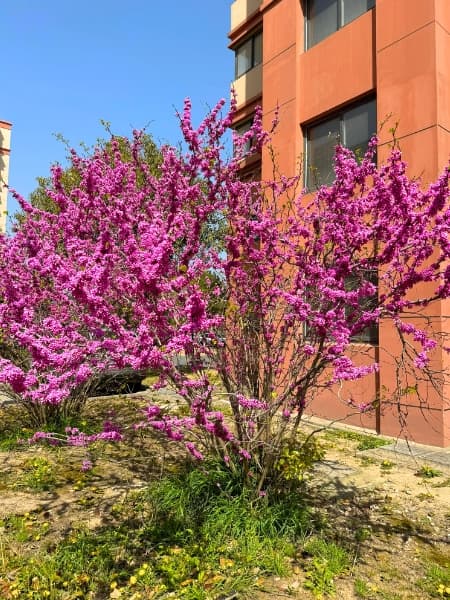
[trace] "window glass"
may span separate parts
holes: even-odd
[[[254,43],[253,60],[253,67],[259,65],[262,61],[262,32],[259,32],[259,33],[255,35],[253,39]]]
[[[362,156],[367,148],[368,141],[376,132],[376,100],[372,99],[349,109],[342,111],[332,118],[310,127],[306,131],[306,157],[307,161],[306,174],[306,186],[312,190],[324,185],[331,185],[334,180],[333,158],[336,144],[340,142],[357,154],[357,156]]]
[[[375,0],[341,0],[341,26],[345,25],[363,14],[370,9],[374,7]]]
[[[239,124],[235,127],[235,132],[241,136],[245,133],[251,128],[252,124],[252,120],[248,120],[244,122]],[[251,150],[253,143],[253,139],[249,138],[251,139],[247,140],[245,146],[244,145],[243,150],[246,154],[247,153]]]
[[[346,306],[344,309],[347,322],[350,327],[361,318],[362,312],[375,310],[378,305],[378,290],[372,295],[359,299],[357,306]],[[349,340],[354,343],[366,343],[376,345],[379,343],[379,327],[377,322],[372,324],[355,334]],[[354,290],[360,287],[363,279],[368,280],[378,289],[378,274],[376,270],[368,270],[357,277],[352,275],[348,276],[345,281],[345,289],[349,291]],[[314,332],[305,321],[303,329],[303,334],[306,339],[313,339]],[[314,293],[312,290],[310,296],[306,299],[310,302]]]
[[[235,53],[236,61],[236,79],[252,68],[252,40],[251,38],[245,42],[240,47],[236,49],[236,55]]]
[[[375,6],[375,0],[309,0],[307,3],[307,46],[309,48],[318,43],[345,25],[349,23]]]
[[[311,0],[309,4],[308,15],[308,43],[309,47],[313,46],[337,30],[338,18],[338,9],[337,0]]]
[[[358,310],[351,308],[346,309],[347,317],[351,323],[353,314],[356,322],[360,317],[362,312],[375,310],[378,305],[378,295],[377,291],[374,295],[362,298],[358,301]],[[365,343],[378,344],[379,340],[379,328],[377,323],[373,323],[362,330],[350,339],[354,342],[360,342]],[[364,279],[371,282],[378,290],[378,274],[376,270],[369,271],[366,271],[363,275]],[[345,286],[347,290],[352,290],[361,286],[361,277],[347,277],[346,286]]]
[[[343,130],[343,144],[347,147],[358,154],[364,153],[367,148],[368,142],[372,135],[376,133],[376,102],[373,100],[345,112],[343,116],[344,125]]]
[[[235,77],[238,78],[262,62],[262,32],[260,31],[249,38],[235,50]]]
[[[307,175],[307,187],[312,189],[325,185],[329,185],[333,182],[334,178],[333,159],[335,146],[340,140],[340,118],[335,118],[308,129],[308,139],[307,158],[308,162]]]

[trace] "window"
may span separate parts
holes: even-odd
[[[307,48],[310,48],[375,6],[375,0],[308,0],[306,13],[307,31]]]
[[[362,298],[358,302],[358,308],[346,308],[346,316],[350,324],[353,319],[357,321],[363,311],[374,311],[378,305],[378,294],[377,292],[372,295]],[[373,323],[351,337],[351,341],[357,343],[368,343],[376,345],[379,343],[379,328],[377,323]],[[345,282],[345,286],[348,291],[361,287],[362,280],[368,281],[378,289],[378,274],[376,270],[368,270],[358,277],[354,276],[349,276]]]
[[[240,123],[234,127],[235,130],[238,135],[241,136],[247,132],[248,132],[252,125],[253,121],[254,120],[250,119]],[[249,153],[254,143],[254,139],[250,137],[242,148],[242,150],[245,154]]]
[[[344,307],[346,324],[351,328],[359,321],[364,311],[372,312],[378,307],[378,272],[374,269],[370,269],[361,271],[358,275],[351,275],[345,278],[344,286],[347,291],[359,289],[364,281],[368,281],[375,286],[377,291],[372,295],[363,297],[358,300],[357,305],[348,305]],[[350,342],[355,343],[363,343],[367,344],[378,345],[379,341],[379,328],[378,323],[371,323],[370,325],[358,331],[351,336]],[[303,327],[303,334],[306,339],[313,341],[315,334],[306,321]],[[317,308],[324,302],[326,305],[326,299],[318,298]],[[312,298],[308,298],[309,303]]]
[[[323,185],[331,185],[334,180],[333,158],[336,144],[341,143],[353,151],[359,153],[364,153],[367,148],[368,141],[376,131],[376,100],[372,99],[340,112],[335,116],[310,127],[306,128],[306,186],[310,189],[314,189]]]
[[[262,62],[262,31],[260,31],[249,38],[236,48],[235,53],[235,78],[237,79],[251,69],[258,65]]]

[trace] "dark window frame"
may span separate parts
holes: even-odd
[[[313,3],[318,0],[304,0],[305,4],[305,12],[304,10],[305,18],[305,50],[308,50],[344,27],[367,12],[375,7],[376,0],[367,0],[368,6],[365,10],[351,19],[345,22],[344,17],[344,5],[347,0],[332,0],[334,6],[336,4],[336,28],[330,33],[311,43],[311,26],[313,19],[311,15]]]
[[[252,117],[244,119],[234,125],[233,128],[236,133],[241,136],[243,135],[248,131],[249,131],[253,124],[253,115]],[[244,150],[246,154],[249,153],[254,145],[255,141],[254,137],[251,137],[246,143]],[[234,148],[233,151],[234,154]]]
[[[373,311],[378,305],[379,278],[377,269],[366,269],[363,275],[363,278],[371,283],[375,286],[377,291],[371,296],[359,300],[359,307],[363,310],[366,308]],[[373,323],[351,337],[351,343],[368,344],[375,346],[379,345],[379,323]],[[358,287],[359,282],[356,277],[349,276],[345,287],[350,290],[354,287]],[[352,286],[352,281],[355,281],[356,285]],[[351,309],[346,308],[346,312]]]
[[[379,346],[379,323],[373,323],[358,333],[351,336],[349,340],[350,344],[358,344],[374,346]],[[378,305],[379,281],[378,269],[364,269],[363,277],[371,282],[376,288],[376,292],[371,296],[360,299],[358,303],[360,309],[364,310],[365,306],[372,311]],[[344,285],[347,290],[351,290],[354,287],[358,287],[359,282],[356,277],[350,275],[346,279]],[[303,335],[305,340],[311,340],[310,329],[305,321],[303,324]],[[347,317],[349,315],[350,307],[343,307]],[[355,281],[355,286],[352,285],[352,280]]]
[[[259,29],[247,37],[234,49],[235,57],[235,80],[244,75],[257,66],[262,63],[262,29]],[[238,66],[238,53],[240,49],[244,48],[250,41],[251,45],[251,53],[250,66],[245,70],[239,73]],[[256,51],[256,41],[259,36],[261,39],[261,54],[259,62],[257,62]]]
[[[317,179],[318,175],[313,173],[314,166],[310,165],[311,145],[311,134],[313,129],[331,122],[339,120],[339,133],[331,134],[336,136],[336,142],[334,146],[341,142],[346,146],[346,139],[349,135],[345,125],[346,121],[346,116],[356,109],[363,107],[367,105],[370,111],[370,104],[374,104],[375,112],[375,130],[372,132],[368,131],[368,136],[361,148],[362,153],[367,149],[363,147],[376,132],[377,117],[376,108],[376,96],[370,95],[358,101],[345,106],[323,118],[309,124],[303,127],[304,141],[304,184],[307,189],[311,191],[318,189],[322,185],[331,185],[334,180],[328,181],[328,174],[322,175],[323,179],[322,183]],[[332,163],[330,163],[330,172],[331,174]]]

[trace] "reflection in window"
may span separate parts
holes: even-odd
[[[364,280],[368,281],[374,285],[377,291],[373,295],[365,297],[359,299],[358,303],[358,307],[350,307],[346,308],[346,316],[349,322],[355,321],[356,322],[361,318],[361,314],[366,311],[371,312],[375,310],[378,305],[378,272],[375,270],[365,271],[361,276],[349,276],[346,281],[345,287],[349,291],[360,288]],[[378,323],[373,323],[351,337],[351,341],[357,343],[368,343],[376,345],[379,343],[379,330]]]
[[[373,284],[376,290],[373,294],[359,299],[356,306],[350,306],[348,305],[344,307],[346,323],[351,328],[360,321],[363,311],[372,312],[378,307],[378,273],[376,269],[364,270],[358,275],[351,275],[345,278],[344,286],[347,291],[358,290],[366,280]],[[353,343],[362,343],[374,345],[379,345],[379,324],[375,322],[353,334],[349,341]],[[306,340],[314,340],[315,336],[315,331],[305,321],[303,329],[303,334]],[[327,301],[321,298],[316,307],[312,304],[313,310],[318,310],[321,301]],[[312,299],[308,297],[308,303]],[[311,295],[315,295],[313,291]]]
[[[333,158],[336,144],[341,143],[350,149],[358,155],[362,155],[365,151],[370,138],[376,133],[376,100],[372,99],[341,112],[329,119],[306,129],[306,186],[310,189],[314,189],[324,185],[331,185],[334,180]]]
[[[252,119],[241,122],[233,128],[240,137],[249,131],[252,125],[253,121]],[[254,139],[250,137],[242,148],[242,152],[246,154],[249,153],[254,143]]]
[[[375,0],[308,0],[306,10],[307,34],[307,47],[310,48],[375,6]]]
[[[262,32],[260,31],[249,38],[235,49],[235,78],[238,78],[262,62]]]

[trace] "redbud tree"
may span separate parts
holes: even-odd
[[[0,381],[28,407],[61,406],[82,395],[83,386],[99,373],[113,369],[152,370],[160,375],[156,387],[171,386],[187,409],[181,412],[150,403],[137,420],[136,427],[153,429],[184,446],[197,460],[214,454],[260,489],[271,483],[285,438],[294,439],[307,405],[316,392],[376,372],[378,364],[358,365],[349,352],[354,337],[388,319],[406,349],[403,368],[427,373],[429,355],[439,342],[403,316],[449,294],[449,169],[425,191],[407,176],[399,149],[393,149],[384,165],[375,165],[376,140],[372,140],[362,161],[342,146],[336,147],[334,184],[309,195],[298,193],[299,178],[252,182],[240,180],[240,164],[252,138],[252,152],[260,152],[269,141],[258,111],[252,129],[242,137],[234,136],[235,154],[226,158],[223,145],[233,121],[233,109],[223,117],[221,101],[196,128],[192,123],[190,102],[186,101],[180,120],[184,149],[163,146],[158,173],[151,172],[142,157],[140,132],[135,132],[124,161],[123,142],[114,141],[85,158],[72,153],[71,162],[78,184],[70,190],[62,184],[63,170],[55,165],[48,194],[57,209],[48,213],[19,198],[25,217],[13,236],[0,238],[0,327],[4,336],[26,352],[27,362],[0,359]],[[223,252],[204,235],[209,223],[226,222]],[[94,438],[72,431],[71,443],[88,443]],[[430,293],[424,298],[417,290],[424,281]],[[102,435],[109,439],[121,436],[110,428]]]

